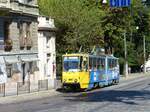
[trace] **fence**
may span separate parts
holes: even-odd
[[[32,82],[29,81],[25,82],[18,82],[16,83],[16,87],[12,89],[13,88],[7,85],[8,84],[0,84],[0,97],[2,97],[10,95],[16,95],[28,93],[41,91],[46,90],[50,89],[49,88],[48,84],[48,80],[47,79],[45,80],[38,80],[36,84]]]
[[[20,94],[26,93],[30,93],[30,82],[29,81],[27,82],[18,82],[17,85],[17,95]]]
[[[38,91],[47,90],[48,90],[48,80],[39,80],[38,83]]]
[[[23,82],[25,83],[21,82],[18,82],[17,85],[17,95],[26,93],[35,92],[41,91],[44,90],[48,90],[48,80],[47,79],[45,80],[38,80],[38,84],[36,85],[34,84],[36,83],[32,83],[28,81],[29,82]],[[39,86],[35,89],[35,87],[33,91],[31,87],[33,87],[34,86]]]
[[[0,96],[5,96],[5,84],[0,84]]]

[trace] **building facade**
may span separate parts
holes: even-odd
[[[39,79],[39,72],[38,74],[39,69],[37,65],[38,61],[38,22],[37,20],[39,13],[37,2],[37,0],[0,0],[0,83],[6,83],[6,87],[7,86],[11,88],[16,87],[16,82],[21,82],[25,83],[26,81]]]
[[[38,23],[39,21],[38,28],[38,51],[39,55],[38,56],[40,61],[39,62],[39,66],[40,74],[42,79],[48,79],[49,88],[54,88],[56,76],[56,56],[55,39],[55,35],[56,29],[54,24],[54,20],[50,18],[42,16],[38,18]]]

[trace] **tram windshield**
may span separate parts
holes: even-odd
[[[80,62],[80,61],[79,57],[64,57],[64,59],[63,64],[64,62],[63,67],[64,71],[67,72],[69,71],[72,72],[70,71],[75,72],[80,71],[80,66],[79,68]]]

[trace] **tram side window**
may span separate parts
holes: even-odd
[[[96,58],[92,57],[91,57],[89,61],[89,69],[92,70],[97,70],[96,62]]]
[[[113,59],[111,59],[111,68],[113,68],[114,67],[113,63]]]
[[[113,59],[111,59],[111,68],[113,68],[114,67],[113,63]]]
[[[115,66],[115,59],[112,59],[111,61],[111,65],[112,67],[110,68],[114,68]]]
[[[117,60],[114,60],[114,67],[117,67]]]
[[[111,59],[111,68],[113,68],[114,67],[113,63],[113,59]]]
[[[101,62],[100,58],[97,58],[97,69],[100,70],[101,70]]]
[[[97,69],[100,70],[104,69],[105,65],[105,63],[104,59],[100,58],[98,58],[97,63]]]
[[[89,61],[89,68],[91,71],[92,67],[92,58],[90,56]]]
[[[101,68],[104,69],[105,67],[105,59],[101,59]]]
[[[97,66],[96,61],[97,61],[95,57],[93,59],[93,67],[95,71],[97,70]]]
[[[3,73],[1,66],[0,69],[0,75],[4,74]]]
[[[82,70],[83,58],[81,55],[80,60],[80,70]]]
[[[108,68],[111,69],[111,59],[108,59]]]
[[[114,68],[113,67],[113,62],[112,64],[113,60],[111,58],[110,60],[110,69]]]
[[[86,71],[88,70],[88,65],[87,58],[84,58],[82,68],[83,66],[83,70]]]
[[[113,58],[112,63],[112,68],[116,67],[115,66],[115,60]]]
[[[117,66],[117,63],[115,59],[109,59],[108,64],[110,69],[111,69]]]

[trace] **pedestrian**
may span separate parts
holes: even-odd
[[[130,75],[131,71],[131,67],[128,67],[128,72]]]

